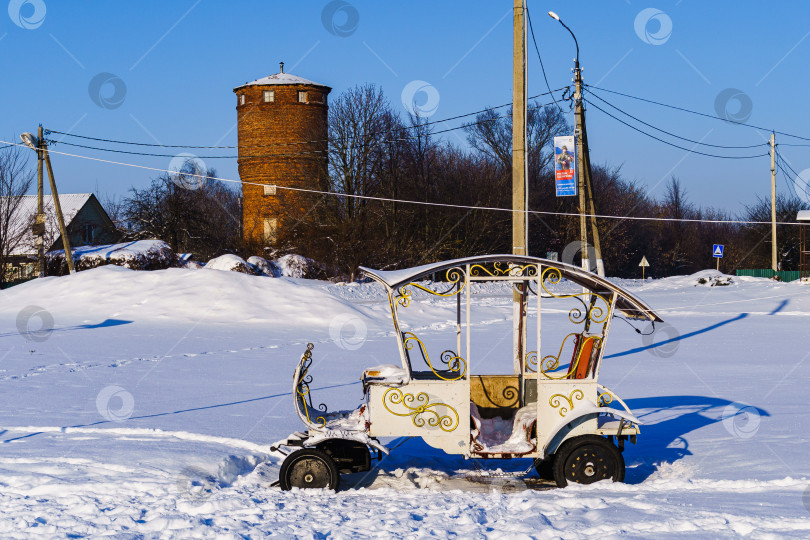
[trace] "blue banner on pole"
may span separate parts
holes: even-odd
[[[574,136],[554,137],[554,153],[556,197],[567,196],[574,196],[578,195],[576,169],[576,162]]]

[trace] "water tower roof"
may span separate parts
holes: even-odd
[[[255,85],[259,86],[270,85],[305,85],[329,88],[328,86],[308,80],[290,73],[280,72],[244,84],[234,88],[234,91],[242,87]]]

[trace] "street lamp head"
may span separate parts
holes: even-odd
[[[576,54],[575,65],[578,70],[579,66],[579,48],[577,39],[573,32],[560,18],[555,12],[549,10],[548,14],[550,17],[558,21],[571,35],[575,42],[576,50]]]
[[[21,133],[20,138],[25,145],[32,149],[36,150],[39,145],[39,141],[37,137],[30,133]]]

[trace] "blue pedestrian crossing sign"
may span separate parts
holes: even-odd
[[[721,258],[723,257],[724,249],[724,245],[718,244],[714,244],[713,247],[713,257],[717,258]]]

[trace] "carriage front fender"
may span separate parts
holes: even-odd
[[[607,415],[627,422],[638,426],[643,423],[633,415],[628,412],[622,411],[608,407],[598,407],[593,405],[589,405],[569,414],[552,428],[545,440],[537,446],[547,455],[554,453],[563,441],[574,436],[584,434],[593,434],[592,428],[587,425],[589,420],[594,420],[601,415]]]

